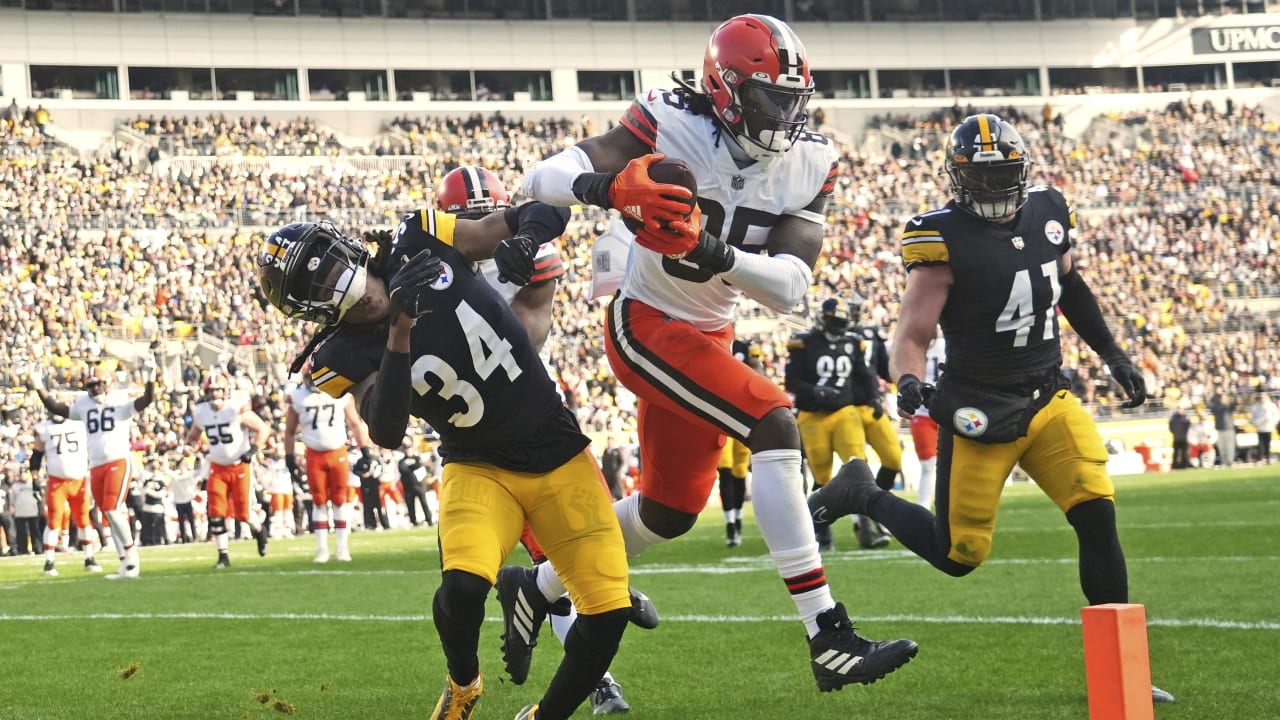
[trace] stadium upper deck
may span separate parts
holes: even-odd
[[[390,117],[408,112],[463,113],[482,107],[534,117],[585,115],[606,123],[639,89],[667,86],[672,69],[692,79],[699,69],[707,34],[718,19],[747,10],[773,12],[794,22],[812,57],[820,99],[831,125],[857,130],[871,114],[902,108],[932,109],[965,98],[1000,96],[1006,104],[1038,109],[1048,98],[1062,108],[1089,105],[1088,115],[1109,107],[1165,104],[1169,93],[1280,87],[1280,2],[1272,0],[799,0],[669,2],[626,0],[593,3],[551,0],[0,0],[0,101],[40,102],[55,112],[63,129],[106,132],[119,120],[141,112],[200,113],[213,110],[285,119],[304,114],[349,135],[369,137]]]

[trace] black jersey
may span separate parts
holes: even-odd
[[[816,412],[830,412],[843,406],[866,404],[873,398],[874,375],[864,362],[862,343],[857,335],[848,333],[835,342],[830,341],[822,332],[814,330],[792,337],[788,346],[788,360],[785,371],[786,389],[795,396],[795,407],[800,410]],[[835,387],[840,393],[837,403],[824,402],[815,397],[814,387]]]
[[[878,329],[870,326],[864,326],[853,331],[862,341],[862,355],[865,363],[875,375],[883,379],[887,382],[894,382],[889,373],[889,355],[887,342]]]
[[[940,319],[946,342],[946,367],[948,376],[962,382],[993,384],[1012,382],[1059,368],[1062,362],[1056,307],[1061,291],[1060,259],[1072,246],[1071,232],[1075,227],[1075,215],[1057,190],[1041,186],[1029,189],[1027,201],[1011,224],[997,225],[959,209],[952,201],[945,208],[913,217],[903,229],[901,254],[908,271],[922,265],[950,265],[954,279]]]
[[[429,294],[430,311],[418,318],[411,335],[412,387],[411,415],[426,421],[440,436],[440,453],[445,462],[477,461],[520,472],[547,472],[570,460],[590,443],[564,405],[517,316],[453,245],[454,216],[427,209],[405,216],[393,239],[391,267],[396,267],[426,248],[446,262],[445,271],[431,286],[436,292]],[[311,358],[315,386],[337,397],[379,369],[385,345],[387,327],[343,326],[316,348]]]

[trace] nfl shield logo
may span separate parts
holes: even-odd
[[[734,175],[731,179],[731,185],[732,189],[737,190],[743,190],[745,183],[745,178],[740,175]]]
[[[1016,250],[1020,250],[1024,249],[1025,245],[1022,236],[1014,236],[1011,241]]]

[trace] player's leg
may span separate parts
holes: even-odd
[[[58,575],[55,564],[55,558],[59,541],[60,529],[69,512],[67,499],[72,481],[50,477],[46,492],[46,526],[42,540],[45,560],[43,573],[52,577]]]
[[[72,523],[77,527],[80,547],[84,555],[84,569],[88,572],[103,572],[95,557],[95,546],[97,542],[96,534],[91,519],[92,500],[86,480],[68,481],[71,486],[67,493],[67,504]]]
[[[1066,515],[1078,536],[1080,583],[1089,604],[1128,603],[1127,571],[1125,558],[1117,533],[1114,502],[1114,487],[1106,471],[1107,452],[1092,420],[1073,396],[1065,395],[1054,399],[1036,414],[1028,431],[1029,445],[1021,460],[1021,466]]]
[[[836,429],[854,419],[850,407],[833,413],[800,411],[797,416],[797,424],[801,435],[804,454],[809,464],[815,490],[830,481],[833,465],[833,455],[837,442]],[[815,535],[820,551],[834,550],[834,545],[830,525],[815,525]],[[845,437],[845,443],[852,447],[855,443],[851,437]],[[854,430],[850,428],[844,431],[844,436],[854,435]]]
[[[100,495],[100,506],[112,531],[112,538],[121,562],[120,570],[106,577],[110,579],[138,577],[140,570],[140,560],[126,503],[130,478],[129,461],[122,458],[91,469],[91,482]]]
[[[550,685],[539,703],[539,717],[553,720],[568,718],[583,701],[596,691],[615,654],[632,611],[623,538],[611,507],[611,498],[599,480],[597,465],[586,451],[546,476],[540,485],[523,484],[511,490],[519,493],[528,511],[530,525],[541,540],[550,561],[560,572],[579,614],[564,639],[565,655]]]
[[[231,467],[210,462],[210,471],[207,483],[209,532],[213,539],[218,555],[214,568],[219,569],[229,567],[229,533],[228,520],[230,516],[230,505],[229,496],[233,491],[235,476]]]
[[[349,540],[351,531],[352,504],[351,499],[354,494],[349,485],[351,475],[350,462],[345,449],[341,448],[326,453],[324,464],[328,487],[328,496],[332,506],[333,532],[335,543],[335,556],[338,561],[346,562],[351,560]]]
[[[862,405],[859,410],[868,443],[878,456],[881,465],[876,474],[876,482],[883,489],[890,490],[895,486],[897,477],[902,471],[902,447],[896,431],[896,424],[884,410]],[[879,417],[874,416],[879,412]]]
[[[507,554],[517,541],[525,520],[524,509],[497,478],[503,472],[492,466],[453,462],[444,468],[444,483],[441,499],[440,545],[442,566],[441,583],[434,596],[432,614],[449,670],[444,690],[431,717],[436,720],[448,717],[469,718],[483,691],[483,677],[479,667],[478,648],[487,595]]]
[[[932,418],[925,415],[914,415],[910,421],[910,425],[914,448],[920,465],[920,475],[917,485],[917,503],[928,509],[932,509],[935,493],[938,438],[938,424]]]
[[[252,511],[252,506],[257,503],[257,497],[253,490],[251,463],[237,463],[231,467],[232,476],[230,492],[231,508],[233,516],[236,520],[249,526],[251,535],[256,542],[259,556],[265,556],[268,551],[268,539],[265,528],[256,519],[255,515]]]

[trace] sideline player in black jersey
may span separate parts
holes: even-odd
[[[471,718],[484,687],[477,652],[486,596],[527,519],[562,577],[580,614],[565,645],[565,657],[532,716],[545,720],[567,719],[593,690],[616,653],[631,611],[623,538],[586,438],[560,399],[520,322],[500,296],[473,269],[473,262],[493,255],[505,274],[515,277],[532,273],[537,246],[563,233],[569,212],[532,202],[473,221],[426,209],[405,216],[395,234],[370,234],[377,244],[375,254],[327,222],[290,224],[269,236],[258,257],[260,285],[269,302],[287,315],[326,325],[308,350],[315,387],[336,396],[352,392],[374,442],[386,448],[399,446],[411,415],[429,423],[439,433],[444,472],[440,510],[441,584],[434,597],[432,613],[448,665],[448,678],[431,720]]]
[[[865,460],[867,440],[859,407],[868,405],[878,394],[875,376],[863,359],[864,353],[859,337],[852,333],[853,308],[849,302],[833,297],[823,300],[813,328],[790,339],[788,346],[788,359],[785,371],[785,387],[794,397],[802,443],[817,488],[826,485],[832,479],[833,453],[844,463],[854,458]],[[876,523],[865,518],[858,518],[860,545],[868,549],[883,547],[890,542],[889,535],[880,532]],[[830,524],[815,524],[815,532],[821,550],[835,549]]]
[[[1070,391],[1064,375],[1056,308],[1105,363],[1128,399],[1122,406],[1136,408],[1147,399],[1144,378],[1110,332],[1090,288],[1073,264],[1070,252],[1076,217],[1057,189],[1027,186],[1028,150],[1016,130],[996,115],[970,115],[951,133],[946,146],[946,164],[954,199],[941,209],[912,218],[903,229],[901,253],[909,274],[889,363],[898,377],[898,411],[907,418],[924,405],[939,425],[936,513],[879,488],[864,463],[850,463],[809,502],[816,521],[826,522],[845,513],[864,513],[885,524],[904,545],[943,572],[960,578],[981,565],[989,555],[1001,490],[1016,462],[1065,514],[1078,537],[1080,585],[1090,605],[1129,602],[1126,562],[1117,534],[1113,485],[1106,471],[1107,454],[1093,420]],[[940,322],[946,344],[946,367],[936,387],[924,383],[926,351]],[[1173,696],[1153,686],[1153,700],[1169,702]]]
[[[880,380],[884,381],[886,387],[893,385],[893,377],[890,373],[888,345],[879,328],[872,325],[856,325],[849,330],[861,340],[862,358],[872,375],[872,393],[866,402],[857,402],[859,416],[867,442],[875,452],[880,462],[880,466],[876,473],[877,484],[887,490],[893,489],[897,476],[902,472],[902,447],[898,432],[897,422],[884,411]],[[865,299],[855,291],[851,298],[851,310],[855,324],[864,315]],[[872,537],[887,535],[878,527],[872,529]]]

